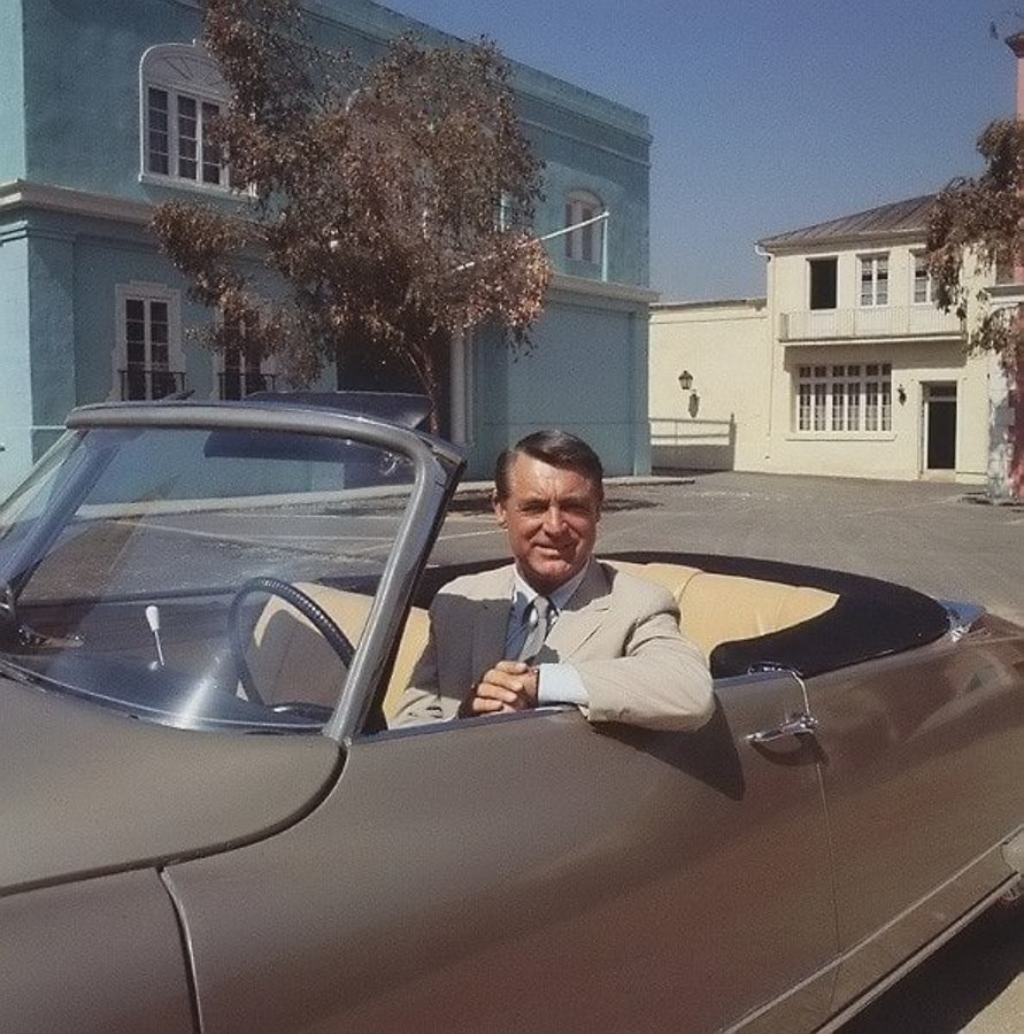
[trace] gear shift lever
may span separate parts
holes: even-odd
[[[155,605],[148,605],[145,609],[145,616],[150,629],[153,634],[155,642],[159,666],[164,668],[165,664],[160,635],[160,613],[159,608]]]

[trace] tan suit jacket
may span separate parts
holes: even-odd
[[[615,721],[658,729],[691,729],[703,724],[713,709],[711,676],[700,649],[680,635],[678,607],[666,589],[595,560],[557,619],[535,663],[566,662],[578,669],[590,703],[582,709],[591,721]],[[430,608],[431,625],[428,643],[415,668],[391,726],[401,726],[452,718],[483,674],[503,657],[513,586],[513,565],[456,579],[439,590]]]

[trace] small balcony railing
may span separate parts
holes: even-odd
[[[185,373],[181,371],[174,371],[148,367],[131,365],[127,368],[119,370],[121,399],[128,400],[160,399],[176,393],[183,392],[185,388]]]
[[[941,336],[960,336],[962,332],[960,320],[954,312],[946,313],[933,306],[923,304],[918,306],[877,306],[785,312],[781,314],[779,332],[781,341],[788,342],[928,337]]]
[[[254,392],[273,391],[276,385],[276,375],[257,372],[225,371],[218,375],[219,398],[226,400],[239,400]]]

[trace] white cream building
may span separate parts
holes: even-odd
[[[772,237],[758,245],[766,260],[766,298],[654,305],[651,318],[649,406],[654,467],[681,469],[727,469],[899,479],[940,478],[970,484],[986,482],[998,441],[1005,435],[1007,379],[993,358],[967,355],[960,320],[936,308],[924,257],[928,213],[935,196],[928,195]]]

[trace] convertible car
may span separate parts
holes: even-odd
[[[1016,893],[1024,866],[1024,630],[974,608],[941,604],[912,590],[854,575],[733,558],[662,553],[611,558],[674,592],[686,631],[705,650],[715,678],[716,714],[705,727],[685,734],[590,723],[572,706],[390,730],[387,722],[427,634],[430,595],[457,570],[430,565],[430,553],[464,465],[458,449],[416,431],[417,407],[391,406],[386,420],[370,405],[285,395],[212,405],[180,400],[87,407],[70,414],[67,432],[0,510],[0,1028],[8,1034],[382,1032],[803,1032],[833,1030],[975,916]]]

